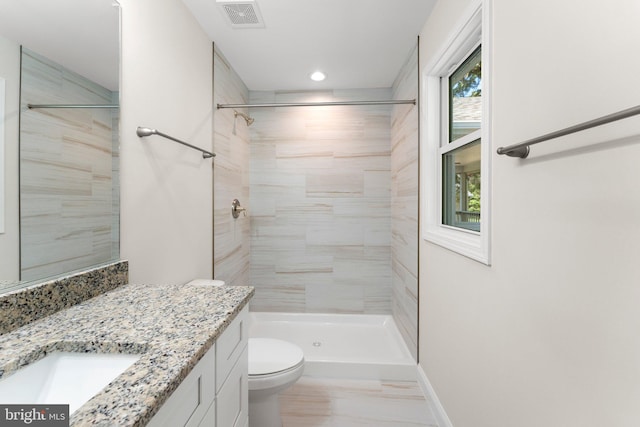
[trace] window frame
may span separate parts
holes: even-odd
[[[490,181],[491,141],[491,113],[490,109],[491,89],[491,79],[490,0],[474,0],[463,13],[460,20],[428,64],[423,69],[421,76],[421,113],[422,117],[421,146],[421,183],[424,188],[421,219],[423,239],[490,266],[490,249],[491,221],[490,210],[491,192]],[[474,231],[444,224],[442,220],[443,200],[443,155],[467,144],[481,138],[481,192],[480,231]],[[448,143],[449,133],[448,77],[481,45],[482,47],[482,119],[480,129]]]

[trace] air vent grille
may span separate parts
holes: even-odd
[[[233,28],[261,28],[265,26],[257,4],[253,1],[240,1],[218,0],[218,4],[221,8],[223,14],[229,23]]]
[[[249,4],[234,4],[232,5],[225,5],[223,6],[231,22],[235,25],[254,24],[258,24],[259,22],[254,10],[253,5]]]

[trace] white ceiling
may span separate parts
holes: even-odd
[[[183,0],[209,36],[251,90],[299,90],[390,87],[411,50],[436,0],[256,0],[266,27],[258,29],[232,29],[214,0]],[[114,0],[0,0],[0,35],[13,40],[113,90],[118,89],[119,30],[118,8],[113,6]],[[310,73],[319,69],[327,73],[325,82],[314,82],[309,79]]]
[[[0,36],[16,42],[94,81],[111,90],[118,90],[119,72],[119,8],[114,6],[115,0],[0,0]]]
[[[256,0],[265,24],[263,29],[232,29],[214,0],[183,0],[208,35],[216,44],[250,90],[299,90],[391,87],[402,65],[417,42],[417,38],[436,0]],[[323,70],[328,76],[324,82],[313,82],[308,77],[314,70]]]

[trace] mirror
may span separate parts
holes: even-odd
[[[119,259],[119,181],[118,176],[119,118],[117,106],[119,97],[120,6],[115,0],[0,0],[0,82],[4,83],[0,92],[0,182],[0,259],[0,293],[18,289],[32,283]],[[28,104],[44,104],[47,108],[29,108]]]

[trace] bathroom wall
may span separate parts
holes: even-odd
[[[393,293],[392,306],[393,317],[412,355],[417,361],[418,317],[418,186],[419,173],[418,106],[400,104],[392,107],[391,124],[391,243],[392,289]],[[393,84],[393,99],[418,99],[418,51],[417,46],[412,51]]]
[[[390,106],[332,107],[255,108],[250,111],[256,122],[250,127],[251,143],[251,169],[250,173],[251,199],[251,284],[257,288],[251,307],[258,311],[369,313],[391,313],[391,112]],[[310,92],[250,92],[251,103],[390,99],[391,89]]]
[[[0,36],[0,77],[5,78],[4,152],[4,170],[0,173],[4,173],[4,193],[5,201],[4,208],[5,222],[4,233],[0,233],[0,270],[2,274],[0,278],[0,288],[3,281],[14,282],[19,280],[19,185],[18,173],[19,145],[19,113],[20,69],[20,48],[18,44]]]
[[[22,49],[20,141],[21,280],[32,280],[76,270],[112,260],[112,228],[117,219],[113,217],[112,203],[113,113],[111,109],[26,109],[27,104],[83,103],[92,104],[110,104],[114,95],[111,91],[33,52]]]
[[[640,195],[636,182],[640,152],[640,116],[534,146],[526,161],[496,155],[496,149],[639,104],[640,86],[633,83],[640,65],[638,54],[640,3],[634,0],[616,0],[586,7],[584,3],[570,0],[545,0],[534,2],[493,1],[493,47],[492,228],[492,266],[486,266],[422,240],[420,246],[420,363],[455,427],[589,427],[604,426],[631,427],[640,425],[640,341],[638,337],[640,289],[638,258],[640,251]],[[470,0],[440,0],[421,33],[421,67],[431,59]]]
[[[252,213],[249,194],[249,168],[250,158],[249,129],[242,117],[235,118],[233,109],[219,109],[214,111],[214,151],[217,155],[213,169],[214,197],[214,278],[224,280],[229,285],[249,285],[250,223]],[[227,103],[246,104],[249,98],[249,91],[239,77],[216,47],[214,54],[214,105]],[[250,214],[234,219],[231,214],[231,201],[237,198]],[[238,109],[243,112],[247,114],[247,109]]]
[[[212,163],[220,159],[203,159],[199,152],[158,136],[140,138],[135,134],[138,126],[150,127],[208,150],[212,150],[213,45],[182,2],[177,0],[121,0],[122,10],[121,119],[121,257],[130,261],[129,280],[133,283],[184,283],[194,278],[211,278],[213,267],[213,227],[212,202],[213,184]]]

